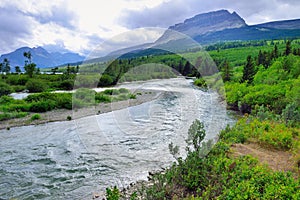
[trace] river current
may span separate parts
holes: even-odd
[[[16,127],[9,130],[0,130],[0,199],[91,199],[93,194],[103,191],[109,186],[126,187],[129,183],[139,180],[146,180],[149,171],[155,171],[169,166],[174,161],[168,149],[168,144],[173,143],[180,146],[181,154],[184,155],[186,145],[185,141],[190,124],[197,118],[205,124],[207,139],[216,139],[219,131],[235,121],[228,116],[224,104],[219,102],[218,94],[214,92],[205,92],[193,87],[191,81],[180,78],[174,79],[158,80],[123,84],[119,86],[131,89],[148,89],[160,91],[158,98],[152,101],[124,109],[98,115],[86,117],[70,121],[56,122],[33,126]]]

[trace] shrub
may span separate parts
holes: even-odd
[[[197,78],[194,82],[194,86],[195,85],[199,87],[207,89],[207,85],[205,80],[202,78],[198,79]]]
[[[26,97],[25,100],[27,102],[32,102],[43,101],[51,99],[53,100],[55,99],[55,95],[57,94],[46,92],[42,92],[44,93],[36,94],[32,94]]]
[[[54,101],[49,99],[49,100],[34,102],[31,103],[30,110],[32,112],[44,112],[52,110],[56,107],[56,102]]]
[[[33,114],[31,117],[32,122],[33,121],[36,120],[41,119],[41,116],[38,114]]]
[[[132,99],[136,99],[136,95],[134,94],[129,94],[129,98]]]
[[[96,93],[95,98],[96,102],[99,103],[103,102],[104,103],[108,103],[112,101],[112,98],[110,96],[106,95],[105,95],[102,93]]]
[[[20,85],[13,85],[12,87],[15,92],[21,92],[25,90],[26,88],[26,86]]]
[[[74,80],[70,79],[69,80],[65,80],[63,81],[59,84],[59,88],[63,90],[72,90],[74,87]]]
[[[111,86],[113,83],[113,78],[110,76],[106,74],[102,75],[99,81],[98,86],[99,87]]]
[[[5,113],[1,113],[0,116],[0,121],[11,119],[16,118],[21,118],[26,116],[29,114],[26,112],[17,112],[13,111],[15,112]]]
[[[293,140],[294,130],[288,127],[282,123],[265,120],[261,121],[255,118],[254,119],[245,117],[239,120],[234,127],[230,128],[228,126],[225,130],[221,131],[220,138],[225,141],[231,143],[242,143],[246,142],[250,138],[255,139],[262,144],[268,146],[278,149],[286,150],[292,148],[294,144]]]
[[[300,110],[298,106],[297,107],[296,103],[291,103],[290,105],[289,103],[283,111],[282,116],[285,121],[286,124],[289,125],[295,126],[296,125],[300,122]]]
[[[43,92],[47,90],[48,88],[48,87],[44,80],[40,79],[30,79],[26,84],[26,88],[28,89],[30,93],[39,92]]]
[[[67,120],[69,121],[73,119],[72,118],[71,116],[67,116]]]
[[[55,94],[56,108],[62,108],[71,110],[72,108],[72,94],[70,93],[58,93],[60,94]]]
[[[0,82],[0,97],[6,95],[7,95],[13,92],[13,90],[11,86],[3,82]]]
[[[77,106],[81,107],[93,105],[95,104],[95,100],[96,92],[93,90],[85,88],[81,88],[77,90],[76,91],[73,95],[73,104],[76,108]]]
[[[9,96],[1,96],[0,99],[0,105],[8,104],[14,102],[14,98]]]
[[[112,189],[110,188],[106,188],[106,196],[107,200],[119,200],[120,198],[120,193],[117,187],[115,185]]]

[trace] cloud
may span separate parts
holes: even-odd
[[[74,23],[78,20],[78,16],[73,11],[69,10],[67,5],[63,4],[59,4],[61,5],[54,5],[51,7],[50,7],[48,12],[38,13],[28,13],[28,15],[33,17],[39,22],[43,24],[51,23],[52,22],[57,24],[66,28],[75,29],[76,27],[76,23]]]
[[[141,28],[137,29],[131,30],[115,36],[111,38],[106,40],[102,40],[102,42],[97,44],[98,45],[93,46],[92,50],[89,55],[89,59],[90,58],[100,57],[106,55],[111,52],[121,49],[128,48],[135,46],[153,42],[159,38],[163,33],[166,29],[156,28]]]
[[[11,7],[5,7],[7,8],[0,7],[0,40],[0,51],[2,52],[6,52],[10,50],[12,46],[17,47],[19,43],[26,43],[25,41],[32,36],[32,29],[34,24],[33,20],[29,17],[24,15],[20,12],[15,10]]]

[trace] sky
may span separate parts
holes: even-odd
[[[104,43],[113,43],[115,42],[134,45],[146,42],[153,42],[160,36],[165,28],[180,22],[197,14],[222,9],[226,9],[231,12],[236,11],[249,25],[278,20],[295,19],[300,17],[300,0],[257,0],[253,1],[245,0],[216,0],[212,1],[202,0],[110,0],[110,1],[98,0],[0,0],[0,54],[8,53],[18,48],[25,46],[34,47],[41,46],[52,52],[58,51],[63,52],[70,51],[78,53],[82,55],[87,55],[95,49],[99,48]],[[156,27],[151,30],[147,27]]]

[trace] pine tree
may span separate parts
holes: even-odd
[[[10,72],[11,68],[10,67],[10,63],[8,59],[6,58],[4,58],[3,65],[3,69],[2,70],[7,74]]]
[[[272,52],[272,59],[275,59],[279,57],[279,54],[277,45],[275,43],[274,50]]]
[[[256,73],[252,57],[249,55],[248,54],[246,65],[244,66],[242,79],[241,80],[242,83],[245,82],[249,84],[251,84],[253,81],[255,73]]]
[[[265,58],[266,60],[265,55],[265,53],[264,55],[260,49],[257,60],[257,64],[258,66],[264,64],[265,62]]]
[[[292,51],[291,46],[291,42],[289,39],[286,44],[285,55],[288,56],[291,52]]]
[[[226,60],[225,60],[222,67],[222,77],[224,82],[230,81],[232,76],[232,72],[229,62]]]

